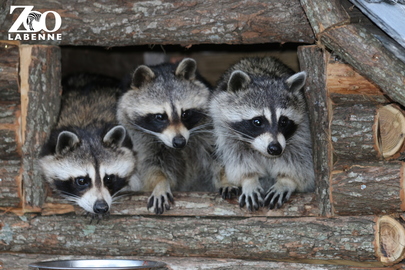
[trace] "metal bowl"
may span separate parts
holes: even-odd
[[[160,268],[165,269],[166,264],[164,263],[152,261],[132,260],[110,259],[91,259],[89,260],[64,260],[54,261],[40,262],[34,263],[29,265],[30,269],[39,270],[45,269],[64,270],[70,270],[74,269],[83,270],[114,270],[147,269],[156,269]]]

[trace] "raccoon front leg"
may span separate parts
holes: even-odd
[[[224,168],[222,168],[220,172],[220,184],[219,193],[225,201],[225,199],[232,199],[234,196],[237,197],[241,194],[241,187],[234,185],[228,182],[228,177],[227,179],[226,174]]]
[[[171,191],[170,184],[165,175],[161,172],[151,175],[148,182],[148,186],[152,186],[154,187],[151,195],[148,199],[147,208],[152,210],[156,214],[163,214],[164,210],[168,210],[171,208],[171,204],[174,204],[174,199]]]
[[[279,176],[277,179],[276,183],[269,189],[264,200],[264,206],[268,206],[270,210],[271,209],[277,209],[281,207],[290,197],[292,193],[296,190],[297,186],[296,182],[291,178],[287,176]]]
[[[264,201],[262,197],[263,190],[259,182],[258,176],[254,176],[245,178],[241,181],[242,187],[242,193],[240,197],[239,198],[239,204],[242,208],[246,205],[247,209],[250,211],[258,210],[259,208],[260,207],[264,205]]]

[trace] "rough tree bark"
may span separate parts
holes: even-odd
[[[267,1],[252,0],[246,1],[206,1],[202,0],[190,1],[133,1],[114,3],[76,0],[69,3],[39,0],[34,0],[30,2],[39,13],[51,10],[59,13],[62,19],[61,29],[56,32],[62,34],[62,41],[46,41],[41,44],[68,45],[127,46],[132,45],[157,44],[178,44],[186,46],[197,44],[244,44],[282,42],[314,43],[313,33],[302,8],[298,0],[281,2],[275,0]],[[17,10],[12,15],[8,14],[2,22],[0,22],[2,39],[7,39],[8,30],[17,16]],[[13,1],[12,5],[26,5],[25,1]],[[48,16],[49,23],[53,28],[52,16]],[[7,1],[5,10],[9,10],[11,2]],[[39,45],[41,41],[37,40],[32,42]]]
[[[335,214],[340,215],[364,215],[397,213],[404,211],[403,204],[403,191],[400,184],[404,181],[404,163],[396,161],[360,161],[356,162],[344,160],[341,160],[334,165],[331,177],[331,199]]]
[[[329,124],[331,120],[331,104],[326,89],[326,63],[329,57],[318,46],[303,46],[298,48],[298,54],[301,70],[307,71],[309,75],[305,88],[305,94],[309,110],[309,116],[311,123],[311,130],[313,141],[313,152],[314,166],[316,178],[316,192],[321,216],[332,216],[332,207],[330,203],[330,175],[333,164],[332,156],[333,152],[330,142],[330,133]]]
[[[89,219],[75,215],[41,216],[18,216],[11,214],[4,214],[1,219],[0,242],[0,252],[36,253],[66,255],[94,255],[105,254],[111,256],[149,256],[206,257],[255,260],[300,260],[304,259],[317,260],[375,261],[373,221],[374,216],[326,218],[216,218],[174,217],[170,218],[133,216],[112,216],[97,223],[89,224]]]
[[[18,70],[19,68],[19,48],[17,44],[10,42],[1,41],[0,44],[0,131],[0,207],[18,207],[20,204],[20,184],[21,156],[21,134],[19,130],[20,105],[19,80]]]
[[[42,205],[45,199],[46,186],[37,163],[37,159],[40,149],[50,133],[51,128],[56,122],[60,106],[61,90],[61,73],[60,50],[57,46],[31,45],[21,45],[20,50],[21,59],[20,68],[21,92],[21,129],[23,145],[21,151],[24,153],[22,161],[22,179],[24,187],[23,193],[24,207],[26,211],[40,211]]]

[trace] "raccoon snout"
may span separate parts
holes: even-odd
[[[268,154],[272,155],[273,156],[278,156],[282,154],[283,150],[281,144],[277,142],[273,142],[268,145],[267,150]]]
[[[187,143],[187,141],[184,137],[180,135],[181,136],[177,136],[173,138],[172,144],[174,148],[180,149],[185,147]]]
[[[104,214],[108,212],[109,211],[109,207],[108,203],[104,200],[97,200],[94,205],[93,208],[94,213],[99,214]]]

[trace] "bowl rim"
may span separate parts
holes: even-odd
[[[155,268],[168,266],[165,263],[161,262],[146,260],[121,259],[71,259],[69,260],[56,260],[36,262],[28,265],[30,267],[44,269],[67,270],[110,270],[141,269],[145,267],[143,266],[148,266],[148,268]],[[51,265],[57,263],[79,262],[81,261],[107,261],[112,262],[117,261],[124,262],[122,261],[135,262],[142,262],[147,263],[147,265],[141,266],[133,266],[113,267],[115,266],[107,267],[77,267],[57,266]]]

